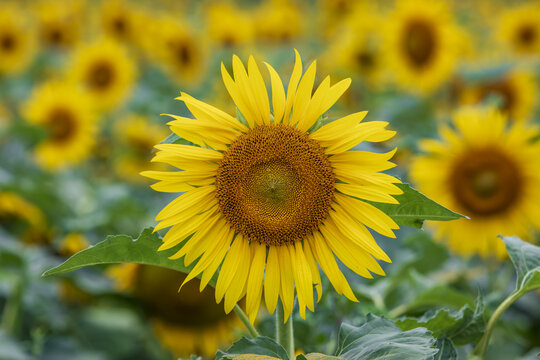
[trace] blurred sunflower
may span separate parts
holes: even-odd
[[[22,240],[26,243],[33,244],[41,244],[50,242],[50,234],[47,229],[45,217],[42,211],[36,206],[17,194],[9,191],[0,191],[0,226],[6,228],[10,232],[21,236]]]
[[[110,0],[102,3],[98,15],[101,26],[107,35],[121,42],[130,43],[137,42],[140,34],[143,19],[141,11],[131,2],[127,2],[123,0]]]
[[[38,33],[41,45],[47,47],[61,48],[72,47],[79,40],[80,36],[82,20],[81,18],[82,8],[82,1],[40,1],[35,6],[35,14],[38,21]]]
[[[44,127],[47,132],[47,138],[36,147],[35,156],[38,163],[49,169],[59,169],[79,162],[88,156],[95,141],[96,127],[96,121],[91,100],[88,95],[71,84],[54,81],[50,81],[34,89],[31,97],[21,106],[21,111],[29,122]]]
[[[514,235],[527,238],[532,227],[540,228],[540,189],[537,185],[540,180],[540,142],[531,140],[540,135],[537,128],[521,123],[515,123],[508,127],[506,116],[493,109],[473,108],[465,108],[456,114],[453,122],[455,130],[445,126],[440,129],[441,141],[425,140],[421,141],[421,148],[426,154],[417,156],[412,163],[410,176],[422,192],[436,201],[470,217],[470,220],[463,219],[450,223],[440,223],[432,224],[438,237],[447,241],[450,248],[459,254],[466,255],[479,254],[485,257],[493,255],[503,258],[506,253],[503,242],[498,239],[497,234]]]
[[[387,25],[385,31],[385,44],[384,57],[387,61],[388,67],[394,71],[398,82],[401,87],[409,89],[416,89],[422,92],[430,92],[450,77],[455,67],[457,58],[464,47],[463,33],[454,24],[451,11],[446,1],[413,0],[399,0],[393,12],[387,20]]]
[[[89,247],[90,245],[89,241],[83,234],[79,233],[69,233],[62,239],[59,245],[58,251],[61,255],[65,257],[69,257]]]
[[[281,0],[264,0],[259,6],[255,14],[254,24],[257,38],[270,43],[289,43],[302,34],[303,28],[302,16],[297,6],[290,2]]]
[[[68,75],[71,81],[82,86],[92,99],[95,106],[101,110],[107,110],[122,104],[131,93],[134,87],[136,78],[136,65],[126,49],[121,45],[110,39],[105,39],[80,46],[75,53],[73,57],[70,70]]]
[[[208,5],[206,23],[208,27],[208,33],[211,39],[219,46],[225,48],[230,48],[235,49],[247,45],[252,41],[254,36],[253,23],[249,15],[230,3],[220,2],[222,3],[212,3]]]
[[[496,97],[500,102],[500,108],[505,113],[513,120],[521,121],[530,117],[537,105],[538,91],[534,74],[523,70],[513,70],[502,74],[497,78],[491,78],[477,82],[463,85],[459,91],[459,100],[461,104],[468,105],[480,103],[484,102],[491,97]]]
[[[364,3],[357,0],[318,0],[318,10],[317,12],[320,18],[321,26],[317,27],[321,31],[323,36],[329,37],[340,34],[335,30],[340,30],[343,23],[350,15],[356,11],[356,9],[359,4],[364,5]]]
[[[152,30],[148,32],[145,38],[145,51],[152,58],[160,62],[164,69],[168,72],[180,83],[197,83],[202,77],[206,66],[207,56],[206,44],[188,24],[168,17],[159,17],[152,21]]]
[[[34,34],[35,29],[31,24],[27,16],[18,8],[9,4],[3,4],[0,8],[0,74],[16,74],[25,70],[36,53],[36,46]]]
[[[396,178],[379,172],[395,166],[389,160],[395,151],[383,154],[349,150],[362,141],[380,142],[391,138],[396,132],[384,129],[388,123],[379,121],[361,123],[367,112],[360,112],[336,120],[317,129],[320,116],[328,110],[349,87],[350,78],[331,86],[327,76],[312,95],[316,71],[315,61],[302,76],[302,63],[298,53],[286,94],[279,74],[268,64],[272,87],[272,115],[265,83],[253,57],[249,59],[247,72],[237,55],[233,57],[234,80],[222,64],[222,76],[228,91],[244,118],[237,119],[184,93],[178,98],[184,102],[196,119],[170,115],[175,119],[169,123],[172,132],[197,145],[159,144],[153,161],[164,162],[184,170],[179,172],[145,171],[142,175],[161,181],[153,185],[154,190],[168,192],[185,192],[164,208],[155,219],[160,221],[155,231],[172,226],[164,237],[160,250],[170,249],[181,243],[182,247],[170,259],[182,259],[187,266],[199,259],[183,284],[201,274],[201,288],[205,287],[221,265],[216,287],[216,301],[224,299],[225,311],[230,312],[238,301],[246,294],[246,309],[251,321],[255,319],[261,299],[264,279],[264,294],[268,311],[273,312],[280,296],[286,320],[292,314],[295,287],[298,295],[300,315],[305,318],[305,309],[314,310],[313,289],[314,284],[320,300],[322,287],[317,262],[327,275],[337,292],[357,301],[346,279],[337,266],[336,256],[346,265],[361,276],[372,278],[371,272],[381,275],[385,274],[376,260],[391,261],[382,249],[377,245],[367,227],[387,236],[394,237],[393,229],[399,228],[391,218],[363,200],[391,203],[397,203],[391,194],[400,194]]]
[[[161,126],[156,124],[152,124],[149,119],[141,115],[131,114],[119,120],[115,125],[115,139],[124,147],[123,152],[116,161],[115,165],[115,169],[118,175],[124,179],[138,183],[142,182],[146,182],[146,178],[139,176],[140,171],[148,169],[148,162],[151,157],[152,150],[155,144],[163,140],[168,136],[168,132]],[[158,163],[153,163],[152,170],[165,170],[166,165]]]
[[[187,275],[179,272],[159,267],[129,263],[112,267],[109,271],[110,276],[115,280],[119,290],[129,292],[140,300],[146,313],[150,318],[157,337],[165,347],[169,349],[177,357],[188,357],[193,354],[209,357],[213,356],[220,345],[229,344],[234,338],[234,331],[242,325],[234,314],[227,315],[214,300],[214,290],[210,287],[199,293],[198,279],[185,286],[180,296],[177,291],[177,284],[183,281]]]
[[[505,8],[496,29],[496,34],[501,44],[516,54],[523,55],[540,55],[540,20],[540,4],[533,2],[521,5],[511,9]]]

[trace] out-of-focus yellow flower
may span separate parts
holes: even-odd
[[[228,2],[210,3],[207,9],[206,23],[208,28],[208,33],[213,42],[221,47],[228,48],[238,48],[250,44],[254,36],[254,31],[253,24],[250,15]]]
[[[191,26],[187,23],[174,18],[161,16],[152,19],[149,30],[145,37],[144,46],[145,53],[148,54],[149,58],[160,63],[167,72],[179,83],[185,83],[194,84],[200,81],[203,75],[207,60],[207,50],[205,40],[201,39]]]
[[[13,232],[13,235],[21,236],[23,241],[30,244],[47,243],[50,241],[50,235],[47,230],[45,217],[41,210],[37,207],[20,196],[12,192],[6,191],[0,192],[0,226],[7,225],[7,230]],[[23,228],[18,228],[20,224]]]
[[[78,85],[81,85],[91,98],[96,108],[103,110],[107,110],[122,104],[131,93],[134,87],[137,73],[136,65],[133,59],[122,45],[110,39],[102,39],[92,43],[81,45],[76,51],[73,57],[70,70],[68,76],[71,81]]]
[[[356,11],[356,7],[361,3],[361,6],[365,5],[365,1],[353,0],[319,0],[318,10],[320,26],[318,26],[318,30],[325,36],[331,37],[334,35],[340,35],[337,30],[341,30],[343,23],[350,15]],[[359,23],[360,24],[363,22],[363,18]]]
[[[34,89],[32,96],[21,106],[21,111],[29,122],[39,125],[45,128],[47,132],[47,139],[37,146],[35,153],[37,162],[48,169],[60,169],[72,164],[78,163],[88,156],[95,141],[96,127],[96,118],[93,111],[92,102],[88,95],[75,86],[69,83],[54,81],[50,81]]]
[[[301,35],[303,28],[302,18],[298,7],[290,2],[281,0],[265,0],[258,8],[255,15],[255,29],[257,37],[262,40],[272,43],[286,43]]]
[[[109,0],[102,3],[98,13],[99,23],[107,35],[119,41],[127,43],[134,43],[138,42],[144,27],[144,18],[142,10],[137,7],[132,2],[128,2],[124,0]]]
[[[36,53],[35,30],[28,18],[19,8],[11,4],[3,4],[0,9],[0,74],[16,74],[25,70]]]
[[[463,85],[459,95],[459,100],[461,104],[469,105],[484,102],[491,96],[496,97],[500,100],[500,108],[505,113],[513,120],[520,121],[528,119],[536,107],[538,95],[538,89],[533,73],[522,70],[514,70],[504,73],[499,77],[494,79],[492,78],[478,82]]]
[[[397,82],[403,88],[416,90],[422,92],[430,92],[450,77],[455,67],[458,57],[465,49],[464,33],[454,25],[451,9],[445,1],[413,0],[401,0],[396,3],[396,7],[388,18],[385,30],[385,46],[384,57],[387,61],[388,67],[395,72]]]
[[[486,257],[493,255],[502,258],[506,256],[504,244],[498,239],[497,235],[516,235],[527,239],[532,228],[540,229],[540,189],[537,185],[540,181],[540,142],[532,140],[540,135],[538,128],[522,123],[514,123],[508,127],[507,118],[499,112],[492,109],[465,108],[454,116],[454,129],[444,125],[440,130],[441,141],[431,140],[423,140],[420,145],[425,154],[417,157],[412,163],[410,176],[422,192],[441,204],[470,217],[470,219],[460,219],[453,222],[439,222],[430,224],[436,231],[437,238],[447,241],[451,249],[457,253],[468,256],[478,254]]]
[[[383,79],[385,72],[385,62],[382,58],[380,28],[382,24],[382,18],[372,6],[367,5],[365,6],[356,6],[354,12],[347,17],[340,36],[328,50],[323,61],[324,65],[332,67],[331,72],[335,72],[340,69],[346,69],[347,73],[353,73],[357,75],[361,81],[366,82],[372,87],[379,86],[383,83]]]
[[[176,356],[188,357],[191,353],[209,357],[214,355],[219,346],[230,343],[234,337],[234,332],[241,324],[237,317],[233,314],[226,315],[220,306],[214,302],[215,292],[214,288],[207,288],[199,294],[199,281],[194,281],[183,288],[181,296],[177,291],[177,284],[185,280],[186,274],[163,268],[136,264],[123,264],[110,268],[109,275],[116,281],[118,289],[130,293],[137,297],[141,302],[152,323],[155,333],[164,346],[170,350]]]
[[[518,55],[540,55],[540,4],[536,2],[531,2],[516,7],[512,9],[505,8],[501,16],[500,21],[496,26],[496,34],[500,42],[505,48]]]
[[[60,243],[58,251],[62,256],[69,257],[89,247],[90,243],[85,236],[79,233],[70,233],[64,237]]]
[[[153,146],[166,138],[169,133],[161,126],[151,123],[148,118],[140,115],[131,114],[118,121],[115,125],[115,138],[124,150],[116,160],[115,169],[119,176],[128,181],[135,183],[148,183],[147,179],[139,175],[140,172],[148,169],[148,161],[151,159]],[[165,170],[166,166],[160,163],[151,163],[152,170]]]
[[[40,41],[40,45],[46,47],[72,47],[79,40],[81,33],[83,5],[83,1],[72,1],[60,0],[58,1],[41,1],[37,3],[34,10],[38,23],[38,34]]]

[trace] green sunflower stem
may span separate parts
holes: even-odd
[[[284,321],[284,312],[283,307],[281,301],[278,301],[277,306],[275,318],[276,320],[276,341],[287,351],[290,360],[294,359],[295,352],[294,339],[294,333],[292,317],[291,316],[285,324]]]
[[[498,320],[505,310],[517,300],[525,294],[519,291],[515,291],[502,302],[497,308],[489,320],[484,334],[476,346],[471,355],[472,355],[469,359],[473,360],[480,359],[485,359],[487,349],[491,335]]]
[[[260,336],[260,335],[257,330],[250,322],[248,317],[242,309],[236,304],[234,308],[235,312],[247,329],[252,337],[256,338],[256,337]]]

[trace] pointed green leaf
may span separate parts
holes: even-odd
[[[243,337],[234,343],[231,347],[224,351],[219,350],[216,355],[216,360],[222,359],[239,360],[265,360],[278,359],[287,360],[289,359],[286,351],[283,347],[272,339],[265,337],[259,337],[252,339]]]
[[[435,355],[434,360],[457,360],[458,357],[456,348],[455,347],[451,340],[447,338],[442,338],[438,340],[437,341],[436,345],[438,349],[438,353]]]
[[[181,272],[188,273],[191,269],[185,266],[182,259],[174,260],[167,259],[178,249],[171,249],[164,251],[156,251],[161,244],[161,240],[157,233],[152,233],[153,228],[146,228],[136,240],[126,235],[122,235],[108,236],[106,240],[79,252],[68,259],[62,264],[45,272],[42,276],[48,276],[66,273],[87,266],[92,265],[118,263],[138,263],[163,267]]]
[[[190,142],[180,137],[176,134],[175,133],[171,133],[167,138],[160,142],[160,144],[190,144]]]
[[[347,360],[427,360],[431,360],[438,351],[434,346],[435,340],[427,329],[423,328],[417,328],[409,331],[403,332],[392,322],[383,318],[368,314],[365,323],[358,327],[346,324],[342,324],[339,334],[338,348],[337,355]]]
[[[388,215],[398,224],[412,227],[421,228],[424,220],[447,221],[465,217],[448,209],[430,199],[416,190],[412,188],[407,183],[402,184],[396,184],[403,192],[403,194],[394,196],[400,204],[391,204],[370,202],[373,205]]]
[[[503,237],[508,253],[515,268],[517,275],[517,279],[516,292],[525,293],[540,288],[540,247],[527,243],[516,237]]]

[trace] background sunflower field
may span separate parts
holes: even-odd
[[[0,359],[177,359],[222,357],[233,359],[245,349],[270,348],[261,340],[237,340],[250,335],[234,312],[225,315],[211,287],[200,293],[198,278],[176,293],[186,274],[166,268],[132,263],[94,266],[48,278],[41,275],[81,251],[104,240],[137,241],[139,247],[158,245],[158,234],[145,229],[155,225],[154,216],[177,195],[154,192],[141,171],[167,169],[166,165],[151,161],[155,143],[182,141],[170,133],[164,113],[192,117],[185,104],[174,100],[183,91],[232,115],[238,113],[222,81],[220,66],[232,71],[232,54],[272,64],[280,74],[291,74],[295,48],[307,64],[317,59],[320,73],[336,79],[352,78],[352,84],[323,121],[368,109],[370,120],[387,121],[398,135],[367,149],[381,154],[397,148],[392,160],[398,166],[388,171],[438,203],[468,218],[400,227],[396,239],[374,236],[393,262],[381,264],[387,275],[364,280],[339,263],[359,303],[333,293],[328,278],[321,279],[322,298],[304,320],[293,311],[296,354],[337,354],[344,359],[420,359],[537,359],[540,351],[540,271],[540,181],[540,2],[532,0],[522,1],[397,0],[380,2],[357,0],[275,0],[201,1],[55,0],[0,1]],[[261,310],[255,324],[262,336],[274,337],[274,317]],[[376,344],[395,344],[395,355]],[[495,325],[489,319],[506,310]],[[365,336],[348,343],[350,334]]]

